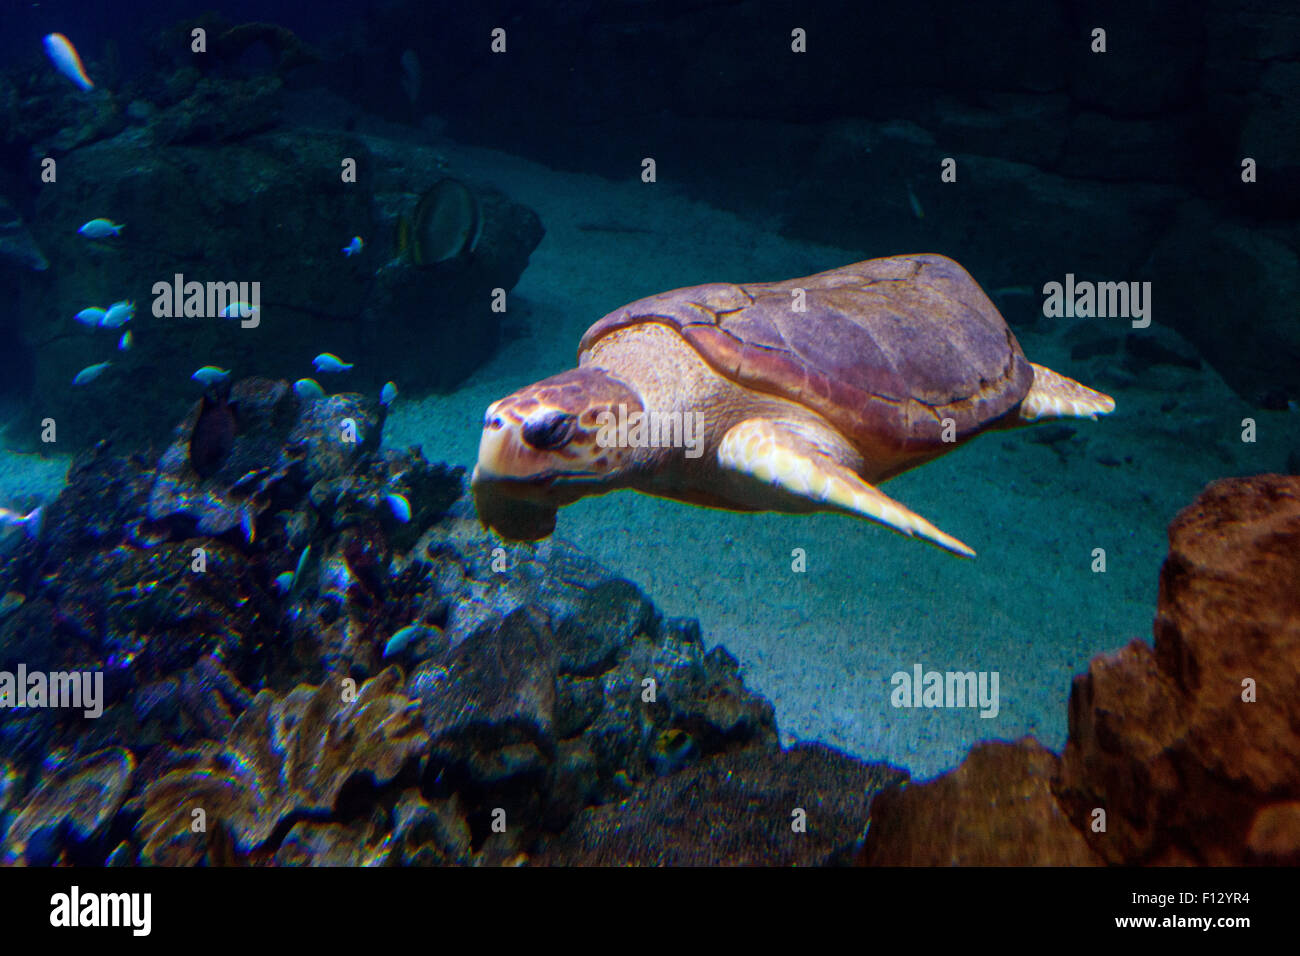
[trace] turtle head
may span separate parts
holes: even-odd
[[[618,421],[645,409],[635,390],[599,368],[587,367],[568,371],[533,384],[490,405],[486,413],[472,485],[481,521],[508,539],[535,540],[549,535],[554,530],[556,509],[582,497],[619,487],[619,478],[631,462],[632,449],[616,443]]]

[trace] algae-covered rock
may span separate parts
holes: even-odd
[[[387,782],[428,745],[411,701],[400,693],[400,675],[391,668],[353,691],[342,685],[300,686],[284,697],[261,691],[234,725],[225,744],[206,744],[197,756],[149,785],[143,796],[144,814],[140,827],[146,863],[178,863],[196,860],[206,847],[206,839],[191,830],[193,811],[202,810],[206,817],[229,826],[237,851],[246,854],[263,845],[282,823],[297,813],[330,813],[345,786],[359,778],[376,785]]]
[[[4,843],[4,859],[7,864],[18,863],[48,865],[56,861],[49,856],[60,840],[85,841],[100,833],[120,807],[128,791],[136,765],[133,755],[123,748],[110,748],[72,761],[45,778],[29,797],[8,828]]]

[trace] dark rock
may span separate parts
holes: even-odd
[[[562,616],[556,632],[556,639],[560,647],[560,667],[565,673],[576,676],[587,676],[602,673],[610,669],[618,650],[654,628],[654,608],[640,591],[629,582],[619,579],[607,579],[592,586],[584,587],[576,594],[576,606],[572,613]],[[552,586],[563,579],[563,566],[547,583]]]
[[[556,754],[552,723],[555,703],[557,660],[553,635],[545,619],[524,608],[508,616],[501,624],[424,663],[410,676],[407,693],[420,700],[425,727],[432,740],[431,771],[475,787],[491,789],[515,783],[512,778],[538,778],[545,775]]]
[[[29,157],[61,156],[76,148],[119,133],[126,126],[120,105],[112,93],[102,87],[86,92],[77,91],[53,70],[43,69],[38,71],[18,70],[0,78],[0,142],[20,154],[25,152]]]
[[[1045,169],[1054,169],[1060,160],[1070,128],[1070,99],[1062,92],[1025,93],[1000,90],[978,92],[977,102],[966,102],[951,96],[935,97],[933,114],[923,122],[932,127],[939,142],[961,143],[965,152],[1026,163]]]
[[[1177,24],[1171,23],[1169,6],[1157,0],[1100,0],[1085,7],[1066,5],[1069,41],[1061,67],[1067,71],[1071,95],[1076,101],[1116,116],[1148,116],[1189,104],[1195,93],[1204,35],[1205,10],[1211,5],[1202,0],[1194,0],[1178,9]],[[1091,51],[1093,28],[1105,28],[1107,45],[1105,54]]]
[[[1103,355],[1115,355],[1124,339],[1119,333],[1110,330],[1096,321],[1083,321],[1070,328],[1063,337],[1065,342],[1070,345],[1071,360],[1080,361]]]
[[[236,140],[274,126],[280,116],[282,80],[274,76],[260,76],[244,80],[218,79],[210,77],[196,77],[187,72],[184,82],[185,95],[182,99],[151,115],[149,126],[152,141],[157,145],[211,143]]]
[[[886,786],[904,781],[907,774],[884,764],[865,764],[820,745],[800,745],[788,751],[767,747],[752,747],[709,760],[683,772],[641,786],[628,801],[586,809],[560,837],[547,840],[529,862],[536,865],[659,866],[777,865],[806,866],[846,862],[860,839],[872,796]],[[806,832],[795,832],[796,809],[806,812]]]
[[[1154,327],[1130,333],[1125,340],[1125,367],[1139,376],[1155,365],[1172,366],[1199,370],[1202,366],[1200,357],[1181,339],[1172,335],[1164,336]]]
[[[334,440],[332,435],[321,436],[322,427],[308,419],[312,412],[298,409],[299,401],[284,382],[254,378],[238,380],[228,393],[234,431],[211,475],[200,475],[192,460],[194,436],[204,414],[213,408],[206,397],[196,404],[177,430],[174,441],[160,459],[157,477],[150,492],[147,513],[153,532],[173,537],[192,529],[201,535],[220,536],[232,531],[251,541],[259,515],[270,507],[276,486],[288,478],[305,455],[290,440],[293,436],[307,445],[305,431],[316,437],[314,445],[337,449],[335,455],[355,456],[357,447]],[[296,422],[300,428],[298,436],[289,435]]]
[[[17,212],[4,197],[0,195],[0,267],[12,267],[40,272],[48,269],[49,263],[22,221]]]
[[[1188,181],[1198,169],[1194,160],[1199,154],[1200,116],[1192,113],[1176,113],[1138,119],[1124,119],[1085,109],[1074,115],[1058,162],[1052,168],[1065,175],[1103,181],[1154,182],[1180,183]]]
[[[1292,5],[1274,0],[1229,0],[1209,5],[1207,12],[1207,32],[1215,41],[1207,45],[1201,86],[1205,97],[1207,124],[1219,140],[1226,144],[1234,198],[1255,215],[1265,218],[1294,217],[1300,210],[1300,195],[1294,187],[1298,164],[1295,62],[1300,53],[1300,15]],[[1240,161],[1247,156],[1256,159],[1260,172],[1257,183],[1243,184],[1239,181]]]
[[[1197,203],[1182,208],[1177,219],[1156,246],[1148,269],[1154,292],[1154,322],[1170,326],[1191,342],[1244,400],[1254,402],[1269,390],[1295,391],[1295,369],[1300,366],[1300,326],[1295,321],[1291,304],[1300,296],[1300,262],[1294,249],[1262,229],[1219,219],[1206,206]],[[1225,321],[1224,316],[1242,316],[1241,321]]]
[[[986,291],[1026,284],[1038,291],[1046,281],[1064,281],[1067,272],[1081,277],[1128,278],[1146,256],[1183,193],[1175,187],[1145,183],[1105,184],[1050,173],[1024,163],[960,152],[938,153],[932,135],[914,124],[843,124],[823,141],[808,172],[788,191],[782,231],[821,242],[834,235],[838,243],[864,249],[929,248],[937,227],[945,234],[945,253],[959,259]],[[957,162],[957,183],[940,183],[937,156],[951,155]],[[917,198],[925,216],[919,219],[910,206],[909,189]],[[1044,223],[1050,223],[1052,243],[1042,242]],[[834,202],[826,201],[827,182],[835,183]],[[1116,242],[1096,243],[1096,235],[1116,236]]]

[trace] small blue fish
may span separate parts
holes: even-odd
[[[354,363],[345,363],[337,356],[331,353],[320,353],[313,361],[313,366],[316,371],[335,373],[349,370],[354,367]]]
[[[50,33],[44,37],[43,44],[47,55],[57,70],[83,91],[88,91],[94,88],[94,84],[87,75],[83,64],[75,47],[67,37],[60,33]]]
[[[260,308],[244,302],[232,302],[219,311],[219,317],[229,319],[248,319],[258,315]]]
[[[230,370],[225,370],[212,366],[204,366],[191,375],[192,380],[200,383],[205,387],[211,386],[228,378],[231,373]]]
[[[394,383],[390,381],[383,386],[380,395],[380,403],[385,406],[389,406],[394,401],[398,394],[398,390]]]
[[[75,386],[85,385],[93,381],[101,375],[112,363],[107,361],[84,368],[76,375],[72,383]]]
[[[428,635],[434,635],[438,633],[435,629],[416,624],[411,624],[394,633],[385,646],[383,653],[385,658],[395,655],[401,652],[414,641]]]
[[[124,224],[116,224],[107,219],[97,218],[89,221],[79,228],[78,233],[90,239],[99,239],[118,236],[123,228]]]
[[[919,220],[924,220],[924,211],[918,198],[909,183],[905,181],[906,190],[910,205],[915,217]]]
[[[96,307],[92,307],[81,310],[73,318],[80,323],[90,326],[99,326],[102,322],[106,314],[104,309]]]
[[[0,528],[23,527],[30,538],[35,538],[39,535],[43,520],[43,508],[39,506],[24,516],[7,508],[0,507]]]
[[[100,328],[118,328],[133,318],[135,313],[133,301],[119,301],[112,304],[106,312],[100,322]]]
[[[295,594],[302,580],[304,570],[307,564],[311,551],[310,544],[304,548],[293,571],[285,571],[275,577],[275,585],[283,595],[291,597]]]
[[[310,378],[304,378],[295,382],[293,386],[293,390],[298,397],[305,401],[314,401],[325,397],[325,392],[318,382]]]
[[[342,248],[343,255],[350,257],[362,251],[364,243],[360,236],[354,236],[348,246]]]
[[[131,349],[133,345],[133,336],[132,332],[128,330],[120,338],[117,346],[119,350],[125,351]]]
[[[412,512],[409,500],[403,495],[395,493],[385,494],[384,499],[388,504],[397,520],[402,523],[406,523],[410,521]]]

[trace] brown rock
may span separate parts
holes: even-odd
[[[960,768],[929,783],[883,793],[872,804],[872,823],[859,861],[868,864],[1109,864],[1187,865],[1296,864],[1300,859],[1300,530],[1300,477],[1263,475],[1212,483],[1170,526],[1170,551],[1161,573],[1154,648],[1140,641],[1093,659],[1086,674],[1075,677],[1070,699],[1069,738],[1060,759],[1031,740],[977,744]]]
[[[1295,322],[1292,304],[1300,294],[1300,263],[1286,231],[1221,217],[1213,207],[1199,199],[1182,204],[1162,237],[1157,240],[1140,278],[1151,281],[1156,294],[1155,322],[1170,327],[1185,337],[1245,401],[1261,403],[1270,392],[1291,396],[1295,390],[1295,356],[1300,354],[1300,326]],[[1226,314],[1250,316],[1250,323],[1225,323],[1220,318]]]
[[[1300,800],[1269,805],[1257,813],[1250,829],[1247,842],[1252,862],[1293,866],[1300,865]]]
[[[959,769],[926,783],[885,790],[871,805],[872,822],[859,861],[865,865],[1098,865],[1102,863],[1064,814],[1050,788],[1059,758],[1031,737],[1012,742],[988,741],[976,745]]]
[[[1265,475],[1214,482],[1170,526],[1170,553],[1162,569],[1154,651],[1139,642],[1093,662],[1087,675],[1076,678],[1070,706],[1070,736],[1063,758],[1059,791],[1079,826],[1095,806],[1107,811],[1107,833],[1088,834],[1093,848],[1110,862],[1167,863],[1185,859],[1219,865],[1247,862],[1253,833],[1262,840],[1257,812],[1280,797],[1300,797],[1300,545],[1300,478]],[[1244,702],[1246,681],[1255,682],[1256,702]]]

